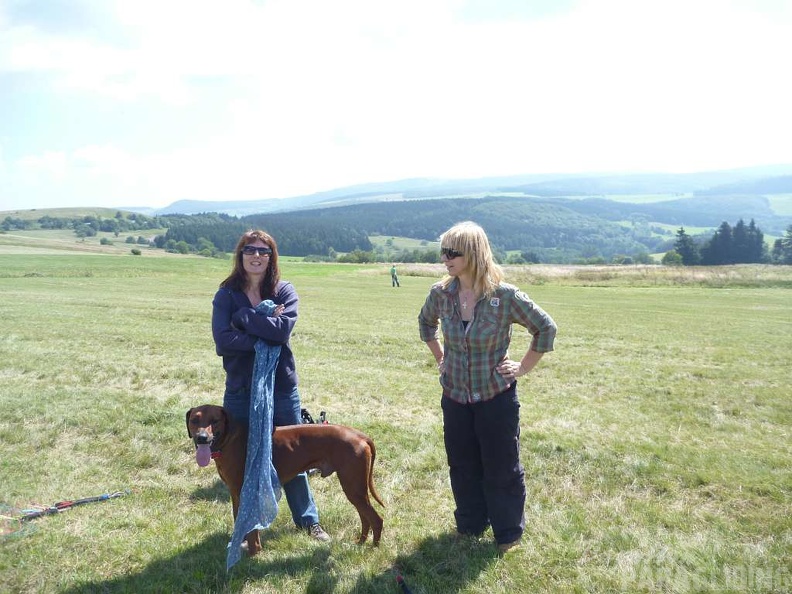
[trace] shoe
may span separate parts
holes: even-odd
[[[514,542],[498,544],[498,551],[501,555],[512,549],[520,545],[520,539],[513,541]]]
[[[318,522],[311,525],[305,528],[312,538],[322,542],[327,542],[331,541],[331,538]]]

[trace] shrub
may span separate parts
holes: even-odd
[[[662,259],[662,264],[668,266],[681,266],[683,263],[683,259],[681,255],[674,250],[670,251],[666,252]]]

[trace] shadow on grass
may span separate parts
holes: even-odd
[[[227,488],[221,479],[217,478],[211,487],[197,488],[190,497],[192,501],[211,501],[230,502],[230,495]]]
[[[109,579],[76,584],[62,591],[63,594],[133,593],[140,594],[182,593],[187,594],[227,592],[240,592],[250,581],[265,580],[274,576],[299,576],[310,572],[310,581],[306,592],[333,592],[336,580],[328,579],[328,573],[316,569],[327,567],[332,550],[327,547],[311,549],[302,554],[266,561],[259,557],[254,560],[243,558],[231,572],[226,573],[226,553],[229,536],[226,532],[214,534],[191,547],[187,548],[172,556],[152,562],[140,571]]]
[[[335,556],[345,557],[345,553],[330,547],[313,548],[303,553],[266,561],[261,556],[252,561],[244,559],[229,573],[225,572],[227,533],[218,533],[170,557],[152,562],[140,571],[119,577],[77,584],[63,590],[63,594],[133,593],[140,594],[174,592],[188,594],[228,592],[239,592],[252,582],[289,578],[309,578],[304,591],[310,594],[330,594],[336,590],[338,580],[333,569],[339,563]],[[396,572],[401,573],[414,594],[448,594],[461,591],[498,557],[493,544],[470,539],[458,540],[449,535],[425,539],[412,553],[398,555],[391,569],[372,576],[360,576],[352,591],[358,594],[384,594],[401,592],[396,582]]]
[[[362,594],[378,594],[392,592],[402,592],[396,581],[396,574],[402,575],[406,585],[415,594],[451,594],[463,590],[499,557],[493,542],[472,537],[459,538],[454,535],[446,534],[425,539],[410,554],[399,554],[393,564],[393,568],[373,577],[367,576],[360,577],[353,591]]]

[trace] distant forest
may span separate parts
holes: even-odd
[[[774,215],[764,197],[705,196],[644,204],[626,203],[594,198],[578,200],[574,199],[489,196],[482,198],[415,200],[370,203],[310,210],[247,216],[239,220],[245,224],[270,230],[276,237],[293,235],[288,231],[309,224],[317,228],[324,226],[358,230],[360,239],[355,248],[366,251],[370,249],[364,238],[374,235],[412,238],[435,242],[441,233],[455,223],[464,220],[474,220],[486,230],[496,252],[505,262],[507,252],[520,252],[524,261],[548,263],[578,263],[624,261],[648,262],[648,254],[666,252],[674,249],[676,237],[673,232],[652,222],[683,226],[711,226],[714,230],[724,223],[749,220],[758,233],[762,232],[754,220],[773,220],[775,231],[782,233],[781,218]],[[305,256],[323,253],[309,250],[300,251],[295,243],[293,254]],[[703,245],[709,241],[711,233],[693,238]],[[340,251],[349,250],[326,245]]]
[[[339,254],[356,253],[358,258],[376,259],[373,247],[369,237],[373,235],[404,237],[431,242],[436,241],[441,233],[455,223],[464,220],[473,220],[485,227],[498,257],[505,261],[508,252],[520,252],[512,261],[550,262],[559,263],[596,259],[609,261],[618,256],[648,259],[648,254],[666,245],[670,250],[674,241],[673,233],[660,229],[652,229],[642,220],[627,226],[592,216],[558,204],[532,199],[494,197],[482,199],[441,199],[379,203],[237,217],[214,213],[191,215],[165,215],[158,218],[168,226],[165,235],[156,238],[157,247],[182,251],[187,247],[201,252],[211,245],[219,252],[231,252],[241,233],[250,228],[262,228],[276,238],[280,252],[284,255],[336,259]],[[436,251],[418,250],[399,254],[388,254],[385,259],[399,261],[440,261]]]
[[[770,220],[777,234],[787,233],[783,241],[791,241],[789,228],[777,233],[783,218],[776,216],[763,196],[710,196],[704,195],[675,200],[637,204],[596,198],[581,199],[497,196],[386,201],[238,217],[220,213],[153,215],[117,212],[114,217],[53,218],[45,215],[35,222],[6,217],[1,226],[6,230],[18,228],[72,228],[77,236],[86,237],[101,231],[124,237],[127,243],[150,244],[170,251],[222,258],[232,252],[241,233],[251,228],[262,228],[274,236],[281,254],[322,260],[428,262],[440,261],[438,250],[425,248],[384,253],[370,243],[370,236],[403,237],[434,243],[442,232],[459,221],[472,220],[485,227],[499,261],[506,263],[615,263],[651,262],[650,254],[691,248],[688,241],[700,250],[700,263],[772,261],[784,262],[783,242],[772,252],[757,250],[764,233],[757,221]],[[754,241],[750,256],[730,256],[724,261],[713,246],[721,244],[734,223],[738,238],[745,227]],[[717,228],[715,244],[711,232],[687,238],[680,244],[678,235],[659,224]],[[166,229],[152,237],[149,232],[155,229]],[[683,265],[694,261],[686,256]]]
[[[618,254],[630,255],[654,251],[663,242],[662,238],[653,237],[648,225],[640,223],[629,228],[622,225],[577,212],[565,206],[536,199],[493,197],[477,199],[441,199],[372,203],[279,214],[246,216],[241,220],[253,226],[273,229],[279,236],[289,228],[305,225],[337,227],[354,227],[363,236],[379,235],[436,241],[440,234],[456,222],[467,220],[476,221],[486,230],[496,252],[517,251],[535,254],[541,262],[567,262],[582,258],[601,257],[609,259]],[[363,250],[370,249],[362,243],[356,246]]]

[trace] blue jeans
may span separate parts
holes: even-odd
[[[509,543],[522,537],[525,526],[524,508],[526,497],[524,470],[519,458],[519,405],[515,382],[508,389],[490,400],[472,404],[460,404],[443,395],[441,402],[444,425],[444,440],[449,465],[451,485],[456,505],[455,516],[459,533],[480,535],[490,524],[497,544]]]
[[[318,511],[311,492],[306,473],[301,473],[282,487],[295,524],[299,527],[307,527],[319,522]],[[273,397],[274,402],[273,419],[274,426],[302,424],[301,411],[301,403],[297,387],[289,391],[275,391]],[[246,424],[249,422],[250,394],[248,390],[236,392],[225,392],[223,406],[235,421]]]

